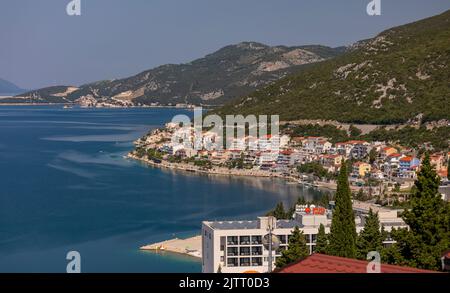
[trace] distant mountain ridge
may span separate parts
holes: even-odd
[[[3,94],[17,94],[25,91],[13,83],[11,82],[0,78],[0,95]]]
[[[401,123],[418,119],[423,121],[450,120],[450,10],[439,15],[384,31],[374,38],[356,43],[345,53],[335,58],[312,65],[299,73],[291,75],[251,94],[235,99],[215,112],[223,115],[228,114],[279,114],[281,120],[288,121],[320,119],[351,123],[365,124],[369,123],[384,124]]]
[[[235,45],[230,45],[204,57],[185,64],[167,64],[140,73],[132,77],[108,81],[95,82],[78,87],[68,86],[49,87],[28,92],[16,97],[17,101],[25,102],[50,103],[65,103],[74,102],[92,104],[100,102],[134,105],[166,105],[189,104],[211,106],[223,104],[233,98],[251,93],[257,89],[268,85],[293,72],[297,72],[309,64],[322,61],[337,56],[345,51],[345,47],[333,48],[318,45],[289,47],[285,46],[269,46],[255,42],[243,42]]]

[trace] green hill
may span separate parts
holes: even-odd
[[[346,48],[331,48],[317,45],[289,47],[283,46],[269,46],[254,42],[244,42],[234,45],[230,45],[204,57],[185,64],[167,64],[148,70],[127,78],[95,82],[83,85],[76,89],[67,91],[71,87],[61,86],[35,90],[16,97],[17,102],[63,102],[102,101],[111,103],[124,102],[135,105],[164,105],[191,104],[209,106],[221,105],[233,98],[248,94],[292,73],[297,72],[309,64],[325,60],[341,54]]]
[[[409,24],[386,30],[374,38],[357,43],[348,52],[333,59],[314,64],[297,74],[291,75],[249,95],[234,100],[215,112],[221,114],[279,114],[281,120],[290,121],[304,119],[318,119],[365,124],[369,123],[382,124],[402,123],[420,117],[425,121],[444,119],[450,119],[450,10],[442,14]]]

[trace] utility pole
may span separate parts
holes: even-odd
[[[267,226],[266,230],[268,233],[263,238],[263,244],[265,248],[269,250],[268,257],[268,272],[271,273],[273,268],[273,249],[277,249],[279,246],[279,241],[277,237],[273,235],[273,231],[275,228],[276,223],[277,219],[274,217],[270,216],[267,220]]]
[[[272,232],[273,228],[271,224],[269,224],[269,253],[268,262],[269,260],[268,268],[268,272],[271,273],[272,271]]]

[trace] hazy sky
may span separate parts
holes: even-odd
[[[332,46],[346,45],[358,40],[371,37],[387,28],[441,13],[450,8],[450,0],[382,0],[382,16],[370,16],[366,15],[366,6],[371,0],[176,0],[82,0],[82,16],[67,16],[65,7],[71,0],[0,0],[0,77],[11,81],[24,88],[35,88],[58,84],[75,85],[98,80],[125,77],[162,64],[187,62],[212,52],[226,45],[246,41],[256,41],[272,45],[293,45],[322,44]]]

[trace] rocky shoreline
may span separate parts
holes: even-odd
[[[210,175],[235,176],[258,177],[272,178],[276,178],[283,179],[291,183],[304,184],[304,183],[299,181],[299,179],[292,176],[283,175],[279,173],[261,170],[247,169],[231,169],[220,167],[216,167],[209,169],[202,169],[202,168],[183,163],[171,163],[161,159],[161,162],[155,162],[145,157],[141,158],[129,152],[125,157],[129,159],[137,160],[146,164],[154,167],[163,168],[188,172]],[[336,190],[336,184],[332,182],[315,182],[314,187],[333,190]]]

